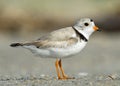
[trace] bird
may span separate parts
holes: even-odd
[[[70,77],[67,75],[66,75],[62,66],[62,59],[68,57],[72,57],[70,56],[75,55],[79,53],[85,47],[88,42],[89,38],[92,33],[96,31],[100,31],[100,30],[95,24],[93,20],[89,18],[80,18],[75,24],[68,27],[63,28],[55,30],[47,34],[42,36],[38,39],[34,41],[27,42],[21,43],[11,43],[10,46],[13,47],[22,47],[31,51],[33,54],[38,56],[42,58],[54,58],[56,59],[55,64],[57,76],[58,80],[61,80],[74,79],[74,77]]]

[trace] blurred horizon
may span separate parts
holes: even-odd
[[[47,32],[64,27],[71,26],[79,19],[83,17],[87,17],[92,18],[95,22],[95,24],[105,32],[116,32],[120,31],[120,23],[119,25],[120,19],[120,1],[118,0],[99,0],[101,1],[95,0],[75,0],[77,1],[71,0],[65,0],[67,1],[62,0],[58,1],[60,0],[38,0],[28,0],[30,1],[24,0],[1,0],[0,3],[0,34],[8,34],[14,36],[24,36],[34,34],[32,33],[38,34],[41,32]]]

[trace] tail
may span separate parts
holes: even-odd
[[[9,46],[14,47],[23,46],[23,44],[21,43],[13,43]]]

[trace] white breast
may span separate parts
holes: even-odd
[[[79,53],[84,47],[85,47],[86,43],[87,42],[81,41],[76,44],[66,48],[53,48],[49,49],[50,53],[52,57],[61,58],[62,58],[72,55]]]

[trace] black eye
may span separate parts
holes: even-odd
[[[84,23],[85,27],[86,26],[90,25],[88,23]]]
[[[94,20],[90,19],[91,22],[94,22],[92,21]]]

